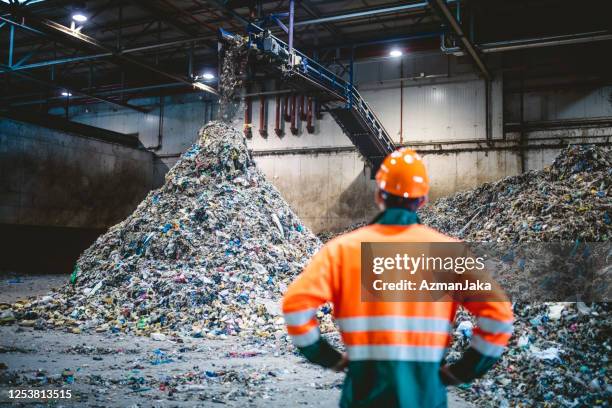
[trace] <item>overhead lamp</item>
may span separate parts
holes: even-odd
[[[66,97],[70,97],[73,95],[70,92],[64,91],[62,93],[61,91],[61,96]]]
[[[209,72],[205,72],[204,74],[203,72],[202,78],[205,80],[211,80],[215,79],[215,75],[213,73]]]
[[[75,22],[79,23],[83,23],[87,21],[88,20],[87,16],[80,12],[75,12],[72,16],[72,18]]]
[[[398,49],[394,49],[390,51],[389,56],[395,58],[401,57],[403,54],[404,53],[400,50]]]

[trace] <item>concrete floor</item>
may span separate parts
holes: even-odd
[[[43,404],[55,406],[102,407],[216,407],[222,404],[232,407],[289,407],[294,406],[337,407],[343,375],[311,365],[298,356],[280,353],[268,344],[244,341],[237,338],[218,340],[187,338],[177,341],[154,341],[149,338],[111,334],[75,334],[56,331],[42,331],[16,326],[0,326],[0,406],[33,406],[33,400],[9,400],[8,389],[63,389],[72,391],[72,398]],[[49,288],[66,283],[66,276],[52,276],[17,278],[3,276],[0,285],[0,302],[7,303],[32,294],[45,294]],[[449,406],[455,408],[467,408],[472,406],[449,393]]]

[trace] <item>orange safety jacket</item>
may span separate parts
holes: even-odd
[[[347,351],[349,363],[340,406],[415,407],[446,407],[445,379],[439,375],[440,365],[450,344],[452,325],[457,309],[460,305],[476,316],[477,322],[469,348],[460,360],[450,367],[451,375],[463,382],[468,382],[486,372],[501,355],[511,335],[513,317],[511,305],[508,301],[486,302],[361,302],[361,242],[458,242],[453,239],[419,223],[415,213],[400,209],[388,209],[376,224],[366,226],[332,240],[323,247],[286,291],[283,301],[283,311],[288,332],[294,343],[309,360],[326,367],[334,367],[342,356],[321,337],[316,312],[326,302],[333,303],[333,313]]]

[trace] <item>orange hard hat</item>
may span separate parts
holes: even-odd
[[[387,156],[382,163],[375,177],[378,187],[387,193],[406,198],[414,198],[423,197],[427,195],[429,191],[429,180],[426,169],[421,157],[413,150],[406,148],[400,148]]]

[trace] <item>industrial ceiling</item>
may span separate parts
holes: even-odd
[[[106,103],[137,110],[143,110],[129,101],[139,96],[192,92],[194,79],[205,73],[216,73],[218,29],[223,28],[240,34],[250,22],[268,28],[281,38],[288,37],[281,26],[287,26],[290,0],[261,1],[211,0],[0,0],[0,82],[0,108],[14,110],[36,106],[42,109],[63,104],[67,97],[73,97],[73,103]],[[375,0],[296,0],[294,46],[325,64],[341,63],[352,54],[358,58],[386,55],[390,46],[400,47],[408,51],[435,50],[468,59],[481,60],[484,67],[474,64],[481,75],[487,76],[487,61],[493,59],[506,71],[509,78],[565,71],[593,76],[599,81],[610,81],[611,64],[608,50],[612,42],[612,32],[609,17],[612,6],[607,0],[572,1],[554,0],[387,1]],[[459,24],[455,28],[439,5],[448,10]],[[538,63],[530,62],[532,49],[538,49]],[[210,86],[215,87],[214,79],[210,78]],[[471,45],[476,55],[469,55]]]

